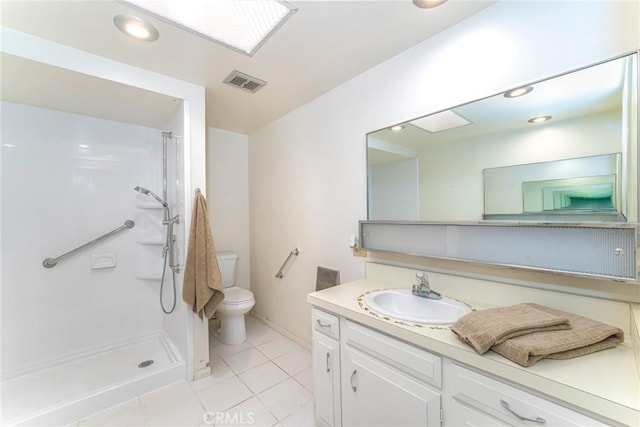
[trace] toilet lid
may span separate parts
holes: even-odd
[[[249,291],[245,289],[241,288],[237,286],[226,288],[224,290],[225,297],[224,302],[228,304],[236,304],[248,301],[253,299],[253,294]]]

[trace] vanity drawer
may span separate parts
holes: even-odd
[[[424,383],[440,388],[442,383],[441,367],[442,361],[441,357],[363,326],[347,320],[343,320],[342,330],[343,340],[347,348],[353,348],[376,358],[394,369],[398,370],[411,377]]]
[[[339,340],[340,336],[339,319],[338,317],[334,315],[314,308],[312,311],[312,317],[313,329],[323,334],[333,338]]]
[[[445,368],[445,381],[447,393],[451,395],[454,405],[460,404],[476,414],[471,418],[476,420],[478,425],[505,425],[528,426],[542,425],[546,427],[553,426],[608,426],[605,423],[532,394],[479,373],[449,362]],[[458,419],[466,414],[454,410],[449,419],[455,423],[468,423],[469,419]],[[480,420],[492,419],[496,420],[488,424]]]

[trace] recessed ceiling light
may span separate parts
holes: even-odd
[[[533,90],[533,86],[525,86],[527,87],[523,87],[511,90],[512,91],[505,92],[504,97],[508,98],[512,98],[519,97],[525,95],[529,93]]]
[[[217,0],[213,1],[193,0],[153,0],[125,0],[126,3],[143,11],[154,15],[163,20],[195,34],[223,45],[239,52],[252,56],[263,43],[297,10],[282,0]]]
[[[445,111],[427,116],[411,121],[411,124],[415,125],[429,132],[434,133],[468,125],[472,122],[450,110],[445,110]]]
[[[395,125],[390,128],[390,130],[395,132],[399,132],[403,130],[404,130],[405,126],[403,125]]]
[[[150,41],[154,41],[158,39],[159,33],[155,27],[140,17],[132,15],[118,15],[114,17],[114,23],[119,30],[126,34],[139,40]]]
[[[414,5],[415,5],[420,8],[434,8],[446,2],[448,0],[413,0]]]
[[[529,123],[541,123],[549,120],[553,117],[551,116],[548,115],[544,116],[539,116],[528,120]]]

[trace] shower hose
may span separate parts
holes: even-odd
[[[175,277],[175,273],[172,269],[171,272],[172,274],[173,302],[170,309],[168,310],[165,308],[163,298],[165,278],[166,267],[168,262],[167,250],[166,252],[165,250],[161,282],[160,297],[160,303],[162,311],[166,314],[170,314],[174,311],[176,304],[176,292]]]
[[[160,297],[160,303],[162,311],[166,314],[171,314],[174,310],[176,306],[177,296],[176,294],[175,271],[170,265],[172,276],[173,303],[168,311],[164,305],[164,300],[163,296],[164,292],[165,276],[167,264],[170,262],[169,258],[171,257],[168,255],[173,253],[173,223],[171,219],[167,225],[167,232],[166,245],[163,251],[163,258],[164,260],[161,280]]]

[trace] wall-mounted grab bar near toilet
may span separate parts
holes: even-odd
[[[277,278],[283,278],[284,276],[284,270],[287,265],[292,258],[292,257],[296,256],[301,252],[297,249],[299,248],[294,248],[290,253],[283,264],[280,268],[275,276]]]
[[[126,220],[123,225],[105,234],[82,245],[55,258],[46,258],[42,263],[45,268],[51,268],[56,266],[59,260],[71,254],[83,249],[100,241],[125,229],[133,228],[135,226],[135,222],[132,220]]]

